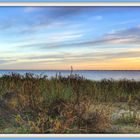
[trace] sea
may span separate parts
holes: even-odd
[[[72,74],[76,74],[80,76],[82,76],[87,79],[92,80],[101,81],[99,80],[108,79],[119,80],[123,79],[132,80],[140,81],[140,70],[74,70]],[[31,73],[35,75],[46,75],[49,77],[47,78],[55,77],[56,75],[57,73],[57,75],[61,74],[61,76],[63,76],[68,77],[66,76],[70,75],[71,71],[69,70],[0,70],[0,76],[4,75],[5,74],[7,75],[13,73],[18,73],[22,75],[25,75],[27,73]]]

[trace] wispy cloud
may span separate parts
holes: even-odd
[[[124,29],[115,31],[113,33],[107,34],[100,39],[98,41],[102,43],[106,43],[119,44],[131,44],[129,43],[134,44],[139,44],[140,42],[140,26],[136,26],[136,27]]]
[[[103,18],[103,16],[99,15],[98,15],[94,17],[96,20],[102,20]]]
[[[74,53],[70,52],[63,52],[47,54],[48,53],[40,54],[34,54],[34,56],[32,56],[32,54],[15,56],[16,57],[12,56],[6,59],[7,58],[1,58],[1,60],[4,60],[3,63],[7,61],[16,62],[49,62],[64,63],[69,62],[88,61],[104,61],[114,59],[131,58],[140,58],[140,50],[133,50],[131,51],[127,51],[113,52],[114,53],[110,52],[79,52]]]
[[[56,34],[55,36],[49,37],[47,41],[46,42],[31,44],[24,45],[18,47],[37,47],[39,49],[51,49],[67,47],[85,47],[89,46],[94,47],[102,47],[106,44],[119,45],[125,44],[123,45],[132,44],[140,44],[140,28],[139,26],[131,28],[125,29],[124,29],[113,31],[113,33],[108,33],[97,39],[90,40],[86,40],[82,41],[82,40],[77,41],[77,38],[79,38],[83,36],[83,34],[69,33],[71,34],[66,33],[62,34]],[[70,39],[71,40],[76,41],[74,42],[70,42]],[[69,41],[65,43],[64,41]]]
[[[31,13],[37,11],[38,11],[42,8],[36,7],[26,7],[22,10],[26,13]]]

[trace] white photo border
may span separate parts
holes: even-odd
[[[0,2],[0,7],[13,7],[18,6],[25,7],[23,6],[31,7],[29,6],[35,7],[52,6],[99,6],[103,7],[107,6],[114,7],[133,7],[138,7],[140,6],[140,2]],[[0,134],[0,138],[140,138],[140,134]]]

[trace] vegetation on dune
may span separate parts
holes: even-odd
[[[39,76],[28,73],[24,75],[17,74],[13,74],[9,75],[4,75],[0,77],[0,133],[116,133],[116,130],[110,130],[112,123],[110,115],[113,111],[112,104],[119,102],[128,104],[128,110],[133,110],[133,106],[137,106],[139,110],[140,100],[140,82],[132,80],[119,80],[121,81],[107,80],[105,79],[101,81],[91,81],[77,75],[73,75],[72,73],[67,77],[62,77],[61,75],[57,75],[49,80],[46,76]],[[137,117],[137,120],[135,114],[132,116],[123,117],[123,115],[119,118],[114,121],[114,123],[122,123],[126,124],[130,122],[140,126],[140,121]]]

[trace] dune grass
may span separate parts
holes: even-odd
[[[88,80],[83,77],[76,75],[71,74],[67,77],[62,77],[61,75],[57,75],[49,79],[45,76],[40,76],[27,73],[23,75],[13,73],[10,75],[4,75],[0,77],[0,133],[65,133],[118,133],[116,129],[112,129],[111,115],[114,110],[113,104],[122,103],[127,104],[127,109],[132,110],[136,107],[139,111],[140,101],[140,82],[132,80],[122,80],[118,81],[110,80],[94,81]],[[116,120],[115,119],[114,125],[117,121],[117,123],[126,124],[130,122],[135,124],[140,125],[140,123],[136,123],[135,117],[122,118],[122,116]],[[121,107],[116,108],[120,109]]]

